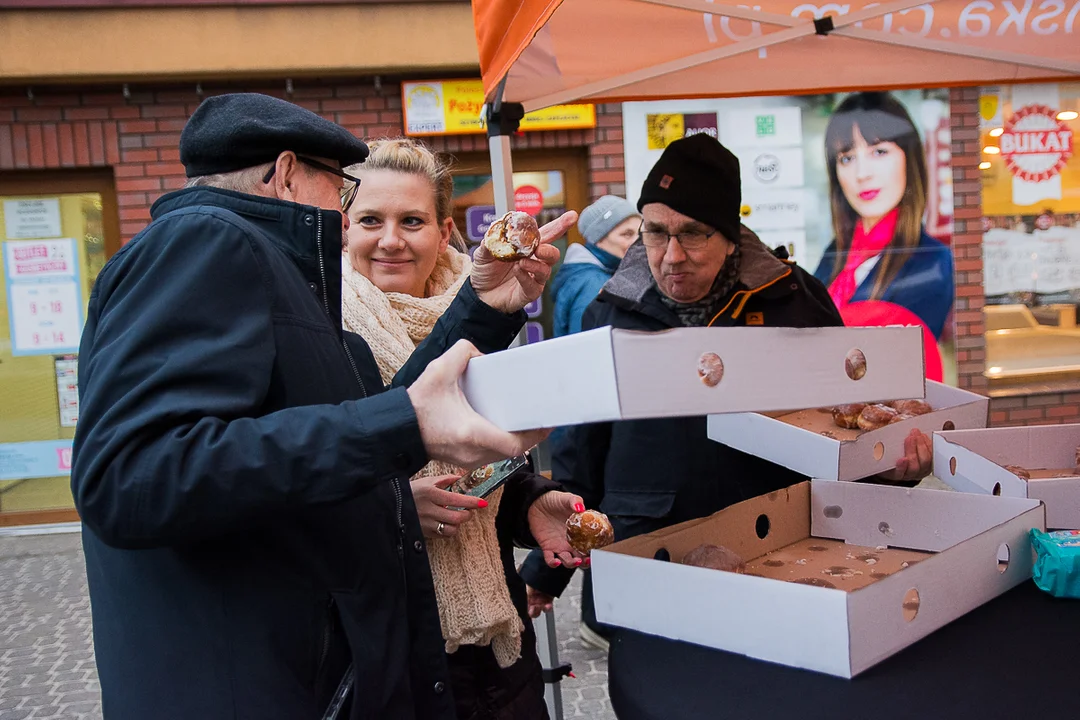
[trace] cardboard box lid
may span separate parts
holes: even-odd
[[[681,328],[658,332],[638,332],[605,327],[472,359],[462,381],[462,388],[473,409],[507,431],[622,419],[705,415],[718,412],[789,409],[818,404],[880,400],[895,397],[922,397],[925,392],[921,333],[918,328]],[[704,384],[697,371],[703,354],[714,353],[723,361],[723,378],[714,387]],[[845,374],[845,357],[851,349],[861,350],[866,358],[866,375],[856,382]]]

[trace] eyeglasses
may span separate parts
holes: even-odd
[[[719,231],[713,230],[707,233],[697,232],[671,233],[665,231],[641,230],[640,235],[643,245],[648,248],[661,248],[667,246],[671,238],[675,238],[683,250],[689,251],[701,249],[707,245],[710,238]]]
[[[343,213],[347,213],[358,192],[361,180],[356,177],[349,175],[340,169],[304,156],[297,155],[297,160],[309,166],[327,172],[344,179],[345,183],[340,191],[340,197]],[[276,171],[276,163],[269,170],[262,179],[264,184],[270,183]]]

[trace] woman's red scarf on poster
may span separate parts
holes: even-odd
[[[856,222],[852,240],[843,268],[829,286],[828,291],[838,309],[842,309],[850,303],[858,287],[855,277],[856,270],[865,262],[877,256],[886,248],[893,238],[898,219],[898,208],[894,208],[866,233],[861,219]]]
[[[856,225],[851,247],[842,270],[829,286],[828,290],[842,317],[846,327],[904,325],[921,327],[923,332],[925,372],[928,379],[941,382],[943,378],[943,363],[935,338],[919,317],[906,308],[894,303],[877,300],[851,302],[857,288],[855,272],[861,264],[881,253],[893,238],[898,218],[898,209],[894,209],[873,227],[869,232],[864,232],[861,219]]]

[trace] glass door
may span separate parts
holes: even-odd
[[[0,323],[0,526],[77,520],[70,488],[71,445],[78,419],[77,360],[80,337],[92,283],[117,243],[117,218],[111,176],[38,176],[29,174],[24,179],[12,174],[0,184]]]
[[[513,160],[515,171],[513,177],[516,208],[534,216],[541,226],[569,210],[581,211],[588,203],[587,180],[587,158],[584,149],[515,151]],[[489,157],[485,153],[459,154],[454,167],[454,220],[469,245],[470,253],[474,252],[491,222],[495,220],[494,199]],[[549,291],[545,290],[544,296],[527,309],[529,320],[526,327],[527,342],[536,342],[552,336],[552,315]],[[583,242],[575,227],[555,244],[565,256],[567,242]]]

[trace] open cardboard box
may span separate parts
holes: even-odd
[[[999,428],[938,433],[934,438],[934,475],[959,491],[1038,499],[1046,504],[1047,527],[1058,529],[1080,529],[1080,478],[1077,474],[1077,450],[1080,445],[1080,423],[1067,425]],[[1030,479],[1021,478],[1003,466],[1016,466],[1029,471]]]
[[[1037,500],[815,480],[737,504],[713,515],[617,543],[592,553],[593,591],[598,621],[849,679],[914,642],[1031,577],[1033,558],[1028,534],[1031,527],[1045,528],[1043,507]],[[739,574],[678,564],[687,552],[703,543],[728,546],[748,562],[747,572],[766,575]],[[671,562],[652,559],[661,547],[670,553]],[[820,579],[836,587],[805,584]],[[812,559],[818,546],[823,560]]]
[[[471,359],[461,383],[467,401],[480,414],[505,430],[512,431],[626,419],[705,415],[709,413],[789,409],[824,404],[873,401],[901,397],[924,397],[922,333],[915,327],[861,328],[682,328],[659,332],[638,332],[606,327]],[[699,362],[709,352],[722,359],[723,376],[715,386],[707,385],[698,374]],[[847,377],[844,360],[854,348],[864,353],[867,373],[857,381]]]
[[[871,431],[852,430],[836,427],[831,414],[816,407],[788,413],[748,413],[711,415],[708,420],[708,435],[713,440],[784,466],[811,478],[848,481],[866,478],[893,469],[898,459],[904,455],[904,441],[914,427],[929,435],[936,431],[955,429],[986,428],[989,401],[986,397],[927,380],[925,399],[935,411]],[[836,401],[825,406],[844,404]],[[909,399],[898,396],[886,399]]]

